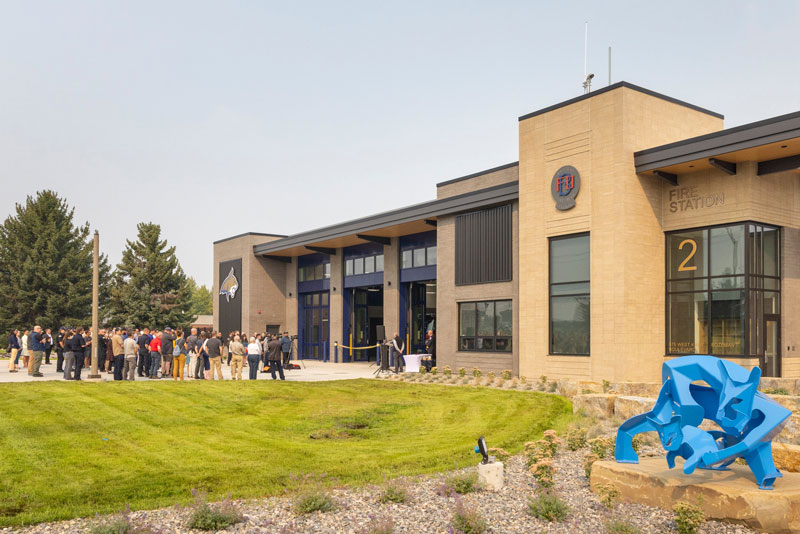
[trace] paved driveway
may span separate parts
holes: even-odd
[[[340,380],[362,378],[371,378],[376,368],[374,364],[364,363],[325,363],[312,360],[305,360],[292,362],[300,365],[301,369],[284,371],[287,381],[319,381]],[[35,378],[28,376],[27,370],[22,369],[17,373],[8,373],[8,359],[0,359],[0,382],[21,382],[51,380],[63,380],[63,375],[56,372],[55,357],[52,357],[50,365],[42,364],[40,371],[45,377]],[[226,380],[230,378],[230,370],[228,366],[223,364],[223,374]],[[270,373],[259,373],[258,380],[271,379]],[[113,375],[102,372],[102,377],[107,380],[113,380]],[[89,369],[83,369],[81,378],[86,378],[89,373]],[[244,369],[243,376],[246,381],[248,374],[248,368]],[[137,376],[135,380],[149,380]]]

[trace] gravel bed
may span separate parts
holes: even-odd
[[[611,519],[624,519],[636,525],[643,534],[677,533],[671,512],[656,508],[624,502],[617,504],[613,510],[607,510],[590,490],[583,473],[583,458],[586,450],[571,452],[562,449],[554,462],[557,469],[555,480],[555,491],[569,504],[571,511],[564,523],[548,523],[527,515],[527,498],[539,492],[533,477],[526,471],[523,456],[515,456],[506,461],[505,486],[499,493],[486,491],[458,497],[468,509],[477,509],[490,524],[490,532],[497,534],[536,533],[593,534],[606,532],[605,524]],[[292,496],[235,501],[247,520],[226,530],[232,533],[294,534],[305,533],[336,534],[368,532],[364,529],[372,518],[391,518],[397,534],[452,533],[449,523],[457,498],[438,496],[437,491],[448,474],[407,478],[407,488],[412,501],[404,504],[380,504],[376,501],[381,487],[340,488],[331,491],[338,508],[332,512],[298,516],[292,510]],[[177,506],[158,510],[132,512],[130,516],[135,525],[148,526],[156,533],[198,533],[184,527],[188,513],[186,509]],[[0,533],[41,534],[86,533],[96,520],[78,519],[14,529],[0,529]],[[708,521],[698,531],[703,534],[745,534],[755,532],[740,525]]]

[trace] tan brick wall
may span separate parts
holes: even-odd
[[[634,151],[721,129],[721,119],[626,88],[620,88],[520,122],[520,218],[519,222],[520,302],[520,374],[530,377],[544,375],[555,378],[658,381],[664,354],[664,238],[661,226],[661,183],[656,178],[636,176],[633,163]],[[549,356],[548,237],[590,231],[591,275],[591,357]],[[575,165],[582,178],[576,207],[566,212],[557,211],[550,193],[551,176],[563,165]]]
[[[782,377],[800,378],[800,297],[800,254],[800,229],[786,227],[782,229],[781,244],[782,255],[781,330]]]
[[[468,179],[437,187],[437,199],[441,199],[479,190],[506,183],[517,181],[519,176],[519,166],[512,167],[484,174]]]
[[[285,324],[285,280],[287,264],[273,260],[258,259],[253,253],[253,245],[278,239],[278,237],[248,234],[214,244],[213,304],[214,308],[214,329],[219,329],[219,263],[236,258],[242,258],[242,273],[241,288],[236,298],[242,297],[242,330],[249,335],[256,331],[262,332],[267,324]]]
[[[337,248],[335,256],[330,256],[331,268],[330,288],[329,297],[329,361],[334,362],[335,347],[334,342],[344,343],[347,344],[347,340],[343,340],[343,329],[345,321],[350,321],[343,317],[343,248]],[[341,351],[339,351],[339,360],[341,363]]]
[[[383,303],[383,312],[384,322],[387,338],[392,336],[395,331],[399,332],[400,319],[399,314],[399,290],[400,286],[399,279],[399,238],[391,238],[391,244],[384,246]]]
[[[485,372],[511,369],[515,375],[519,376],[519,341],[520,337],[518,292],[519,284],[519,247],[517,238],[519,227],[519,204],[515,202],[512,207],[512,231],[515,236],[513,254],[513,278],[512,282],[479,284],[464,286],[455,286],[455,216],[439,217],[437,228],[437,348],[437,364],[441,367],[448,365],[455,370],[461,367],[466,367],[469,373],[474,366]],[[511,299],[514,315],[512,353],[458,352],[458,302],[489,300]]]
[[[286,325],[285,329],[289,331],[291,335],[298,335],[298,304],[297,281],[297,273],[298,265],[297,258],[292,258],[292,262],[286,264],[286,270],[285,279],[287,296],[285,300],[285,317]]]

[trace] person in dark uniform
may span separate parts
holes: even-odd
[[[64,327],[60,327],[55,340],[55,348],[57,355],[57,372],[63,373],[64,369],[64,357],[65,347],[64,342],[66,338],[66,332]]]
[[[74,355],[75,369],[73,380],[81,381],[81,371],[84,365],[84,360],[86,345],[83,335],[84,331],[83,327],[78,327],[70,341],[70,346]]]
[[[394,338],[392,339],[390,349],[395,352],[393,354],[395,361],[395,373],[399,373],[403,370],[404,366],[402,355],[405,348],[404,342],[397,332],[394,333]]]
[[[47,328],[45,331],[45,337],[44,341],[45,351],[45,360],[44,365],[51,365],[50,358],[51,353],[53,346],[53,339],[51,333],[51,329]]]
[[[268,344],[268,353],[267,357],[271,375],[273,380],[276,380],[276,370],[277,370],[281,380],[285,380],[282,364],[282,358],[281,343],[274,334]]]
[[[149,328],[145,327],[140,333],[137,340],[139,357],[138,364],[138,377],[149,377],[150,361],[150,355],[149,344],[151,340]]]
[[[426,352],[431,355],[431,362],[432,366],[436,366],[436,354],[435,333],[433,330],[429,330],[428,335],[426,342]]]

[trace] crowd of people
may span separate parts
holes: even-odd
[[[256,333],[249,337],[243,332],[231,332],[225,341],[221,332],[199,332],[193,327],[187,336],[182,329],[173,330],[167,327],[162,330],[114,328],[99,329],[96,341],[90,329],[61,327],[54,339],[50,329],[43,330],[38,324],[31,330],[22,331],[15,329],[10,332],[7,350],[9,354],[8,370],[12,373],[20,372],[20,361],[31,377],[43,377],[41,365],[50,365],[51,353],[56,351],[56,372],[63,373],[64,380],[81,380],[82,369],[91,365],[91,356],[94,342],[98,347],[98,370],[113,374],[114,380],[134,380],[138,377],[153,379],[170,378],[183,381],[185,377],[201,380],[223,380],[222,361],[226,353],[232,380],[242,380],[243,369],[248,367],[250,380],[257,379],[258,372],[270,372],[273,380],[285,380],[284,367],[290,360],[293,342],[287,331],[282,336]]]

